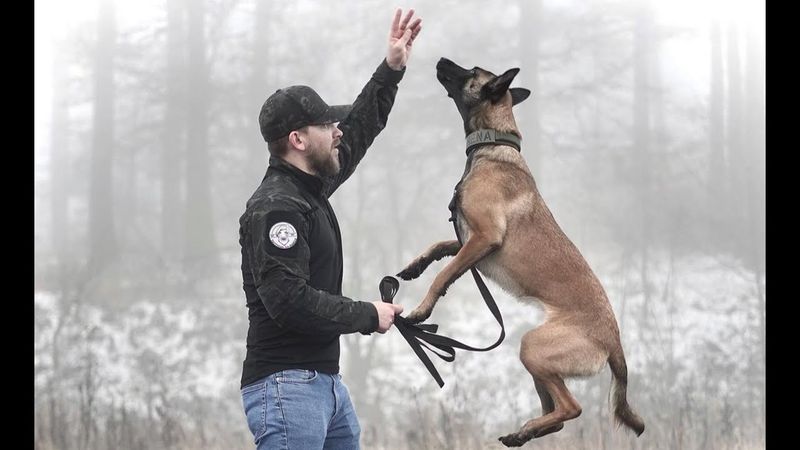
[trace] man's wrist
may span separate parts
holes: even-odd
[[[378,315],[377,308],[374,304],[367,302],[362,302],[369,306],[365,307],[368,325],[368,326],[360,330],[361,334],[368,335],[378,330],[379,324],[379,319]]]
[[[388,59],[386,59],[387,66],[391,69],[395,71],[403,71],[405,67],[405,65],[399,64],[393,64],[388,61]]]
[[[405,65],[399,70],[393,69],[388,63],[387,58],[383,60],[374,73],[372,78],[380,83],[385,85],[390,84],[397,84],[402,79],[406,69]]]

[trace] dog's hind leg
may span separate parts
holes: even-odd
[[[545,387],[544,382],[539,380],[533,375],[536,390],[538,395],[539,395],[542,406],[542,415],[549,414],[555,410],[555,406],[554,401]],[[560,423],[550,428],[543,430],[534,437],[538,437],[547,434],[561,430],[563,427],[563,423]]]
[[[518,432],[498,438],[503,444],[509,447],[521,446],[529,440],[555,432],[563,428],[563,422],[578,417],[581,412],[581,407],[566,387],[563,378],[557,375],[542,378],[542,384],[553,398],[555,405],[554,410],[540,417],[527,421]]]
[[[503,444],[510,447],[523,445],[527,441],[558,431],[563,427],[563,422],[578,417],[581,413],[581,407],[565,385],[564,377],[593,374],[601,369],[607,355],[582,334],[579,327],[571,327],[562,323],[557,324],[547,322],[537,329],[529,332],[523,337],[520,357],[525,367],[532,375],[542,403],[543,416],[527,421],[519,431],[499,438]]]
[[[437,261],[447,256],[455,256],[461,248],[461,244],[456,240],[451,240],[439,242],[434,244],[414,260],[396,275],[405,280],[417,279],[424,271],[433,261]]]

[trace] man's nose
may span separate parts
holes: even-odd
[[[337,122],[334,126],[333,137],[336,138],[343,136],[343,132],[338,128],[338,124]]]

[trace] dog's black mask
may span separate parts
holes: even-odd
[[[454,101],[465,124],[470,116],[471,110],[486,101],[496,103],[504,97],[506,92],[511,92],[513,106],[527,99],[532,91],[522,88],[508,88],[519,71],[519,68],[512,68],[499,76],[477,66],[470,70],[461,67],[447,58],[441,58],[437,64],[437,79],[445,88],[448,94]]]

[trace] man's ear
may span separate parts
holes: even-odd
[[[306,147],[305,145],[304,138],[299,131],[291,131],[288,136],[288,142],[292,147],[305,152]]]

